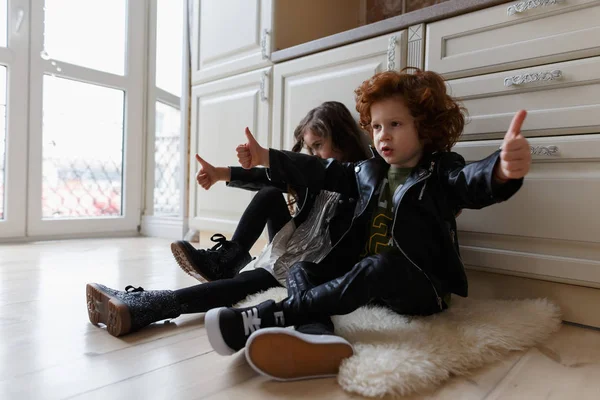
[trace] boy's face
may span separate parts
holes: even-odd
[[[378,152],[389,165],[404,168],[416,166],[422,156],[423,150],[423,146],[419,139],[414,123],[414,120],[408,109],[400,98],[388,98],[372,104],[370,110],[372,119],[371,124],[374,144]]]

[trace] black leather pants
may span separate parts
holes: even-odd
[[[311,289],[315,286],[310,280],[307,270],[301,267],[304,265],[308,264],[317,265],[315,263],[299,262],[294,265],[290,270],[286,279],[287,287],[289,296],[302,296],[303,293]],[[304,333],[313,334],[334,334],[334,327],[333,323],[328,315],[324,315],[316,314],[305,320],[300,324],[295,326],[296,330]]]
[[[364,305],[383,305],[400,314],[407,315],[428,315],[442,311],[445,305],[441,308],[436,294],[431,283],[424,274],[409,262],[399,262],[400,257],[391,258],[380,255],[375,255],[364,258],[345,274],[332,280],[324,280],[325,266],[307,262],[296,263],[290,270],[287,281],[289,297],[283,301],[282,306],[288,323],[298,325],[314,321],[323,321],[324,317],[347,314]]]

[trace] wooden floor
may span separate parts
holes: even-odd
[[[338,399],[357,398],[342,391],[334,379],[327,379],[288,383],[272,382],[255,374],[240,353],[232,357],[221,357],[213,352],[207,340],[202,315],[185,316],[168,323],[156,324],[140,332],[118,339],[88,322],[85,298],[85,283],[98,282],[121,289],[130,284],[148,289],[175,289],[195,284],[194,280],[181,272],[172,259],[167,240],[147,238],[86,240],[0,245],[0,399],[276,399]],[[503,361],[474,372],[472,376],[454,378],[438,390],[425,396],[410,398],[449,399],[600,399],[600,331],[566,325],[546,343],[525,353],[515,353]],[[202,245],[209,245],[203,235]]]

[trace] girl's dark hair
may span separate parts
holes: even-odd
[[[294,137],[296,141],[291,151],[300,152],[304,145],[304,134],[309,128],[315,135],[326,139],[331,137],[333,148],[338,150],[342,155],[341,162],[356,162],[370,158],[371,152],[369,148],[370,140],[366,133],[361,129],[346,106],[340,102],[334,101],[327,101],[309,111],[296,128],[294,132]]]
[[[365,160],[371,157],[371,150],[368,148],[371,142],[369,137],[358,125],[351,113],[345,105],[336,101],[327,101],[309,111],[296,128],[294,132],[295,143],[291,150],[295,152],[300,152],[304,146],[304,134],[308,128],[316,135],[325,139],[331,138],[333,148],[338,150],[342,157],[339,161],[344,162],[356,162]],[[293,205],[297,200],[297,195],[292,187],[288,187],[288,206],[293,214]]]
[[[360,115],[360,125],[371,132],[371,107],[373,103],[391,98],[398,98],[402,100],[414,119],[415,128],[426,151],[449,151],[459,138],[464,128],[466,111],[457,101],[448,94],[444,78],[435,72],[419,70],[415,68],[415,72],[411,74],[404,72],[387,71],[377,74],[365,81],[355,90],[356,98],[356,108]]]

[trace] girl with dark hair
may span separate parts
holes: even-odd
[[[233,277],[251,261],[250,250],[260,236],[266,225],[270,243],[278,231],[291,220],[290,206],[301,203],[302,207],[296,207],[295,219],[297,226],[304,220],[306,212],[311,209],[311,204],[314,200],[315,193],[309,193],[303,189],[296,190],[287,186],[275,187],[268,184],[264,169],[247,171],[239,167],[217,169],[217,180],[228,181],[258,181],[254,190],[258,190],[243,214],[231,240],[226,240],[222,234],[217,233],[210,239],[217,244],[212,249],[197,249],[186,241],[178,241],[171,244],[172,253],[179,266],[187,273],[201,282],[211,281]],[[359,127],[348,109],[341,102],[329,101],[322,104],[309,111],[294,131],[295,143],[291,151],[299,152],[305,149],[310,154],[325,159],[334,158],[342,162],[355,162],[369,158],[372,154],[369,148],[370,140],[363,130]],[[281,191],[289,192],[287,205]],[[201,183],[201,172],[197,176],[197,181]],[[197,158],[198,162],[202,165],[204,160]],[[207,168],[212,168],[211,164],[206,163]],[[207,190],[214,182],[208,186],[204,185]]]

